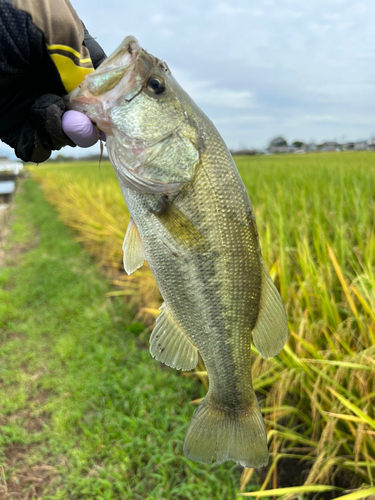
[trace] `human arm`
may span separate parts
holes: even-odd
[[[76,145],[64,132],[61,121],[65,110],[65,104],[62,97],[74,88],[106,58],[105,53],[84,27],[68,0],[54,0],[52,4],[49,0],[0,0],[0,139],[14,148],[16,155],[25,161],[41,162],[47,160],[52,150],[59,149],[66,145]]]

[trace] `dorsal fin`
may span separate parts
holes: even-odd
[[[132,218],[131,218],[129,222],[123,244],[123,258],[124,268],[127,274],[129,275],[142,266],[144,262],[145,258],[144,248],[137,228]]]
[[[288,337],[288,326],[287,319],[283,303],[279,293],[265,267],[262,263],[262,287],[260,301],[260,310],[256,324],[252,332],[254,345],[263,358],[268,358],[277,355],[282,349]]]
[[[185,371],[193,369],[198,364],[198,356],[197,349],[183,332],[175,320],[165,304],[161,306],[161,313],[156,321],[156,325],[150,337],[150,352],[153,357],[171,367]]]

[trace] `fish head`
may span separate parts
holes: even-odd
[[[166,63],[151,55],[141,48],[134,37],[127,37],[113,54],[101,64],[97,70],[86,77],[82,84],[68,95],[68,108],[83,112],[106,134],[108,153],[120,181],[142,192],[156,193],[166,193],[178,191],[183,185],[192,180],[196,166],[199,162],[201,145],[195,119],[194,104],[173,77]]]

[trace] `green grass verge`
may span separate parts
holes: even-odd
[[[138,323],[132,323],[132,311],[118,298],[104,298],[109,286],[97,266],[73,239],[71,231],[62,224],[53,208],[44,200],[40,188],[31,180],[25,180],[17,196],[12,231],[7,244],[7,263],[0,271],[0,347],[1,351],[0,422],[0,484],[4,498],[12,498],[12,491],[20,492],[15,498],[70,499],[230,499],[236,497],[241,469],[230,463],[209,466],[194,463],[184,458],[182,451],[183,437],[194,409],[190,401],[203,395],[202,387],[195,380],[186,378],[152,360],[147,348],[147,336]]]

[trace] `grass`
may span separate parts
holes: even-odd
[[[161,302],[161,298],[151,272],[146,265],[128,277],[123,273],[118,277],[118,269],[123,269],[122,260],[122,244],[130,217],[128,212],[112,166],[109,162],[104,162],[99,166],[91,162],[75,162],[57,166],[53,165],[39,166],[32,169],[34,177],[42,186],[46,197],[57,209],[62,220],[76,231],[76,240],[82,243],[101,265],[114,269],[117,278],[116,283],[120,289],[119,294],[128,296],[130,303],[139,309],[157,310]],[[154,319],[154,314],[146,311],[142,316],[150,324]]]
[[[147,349],[148,332],[141,323],[134,321],[134,311],[119,298],[105,298],[109,286],[99,267],[72,237],[72,232],[60,221],[51,205],[44,200],[40,189],[31,179],[23,182],[17,196],[11,232],[6,247],[7,262],[0,270],[0,345],[2,361],[0,371],[0,498],[45,499],[170,499],[235,498],[241,470],[229,462],[220,466],[196,464],[184,458],[182,451],[183,437],[194,409],[190,401],[203,395],[203,389],[194,380],[185,378],[153,361]]]
[[[256,215],[264,259],[285,303],[290,327],[290,338],[280,356],[264,361],[254,352],[253,375],[267,427],[272,463],[262,478],[262,491],[279,487],[301,487],[300,492],[312,487],[373,488],[375,479],[375,268],[375,155],[370,152],[251,157],[235,157],[240,173],[249,192]],[[47,197],[55,204],[63,220],[79,231],[79,237],[91,251],[109,265],[118,266],[121,261],[121,244],[128,217],[116,180],[108,165],[104,165],[99,172],[94,164],[73,164],[66,167],[48,166],[34,170],[34,175],[42,185]],[[158,303],[159,297],[147,270],[142,269],[137,276],[118,280],[117,285],[123,284],[123,293],[132,295],[141,309],[146,307],[151,314]],[[239,492],[245,491],[253,474],[252,470],[243,470]],[[199,378],[207,385],[207,380],[201,366]]]

